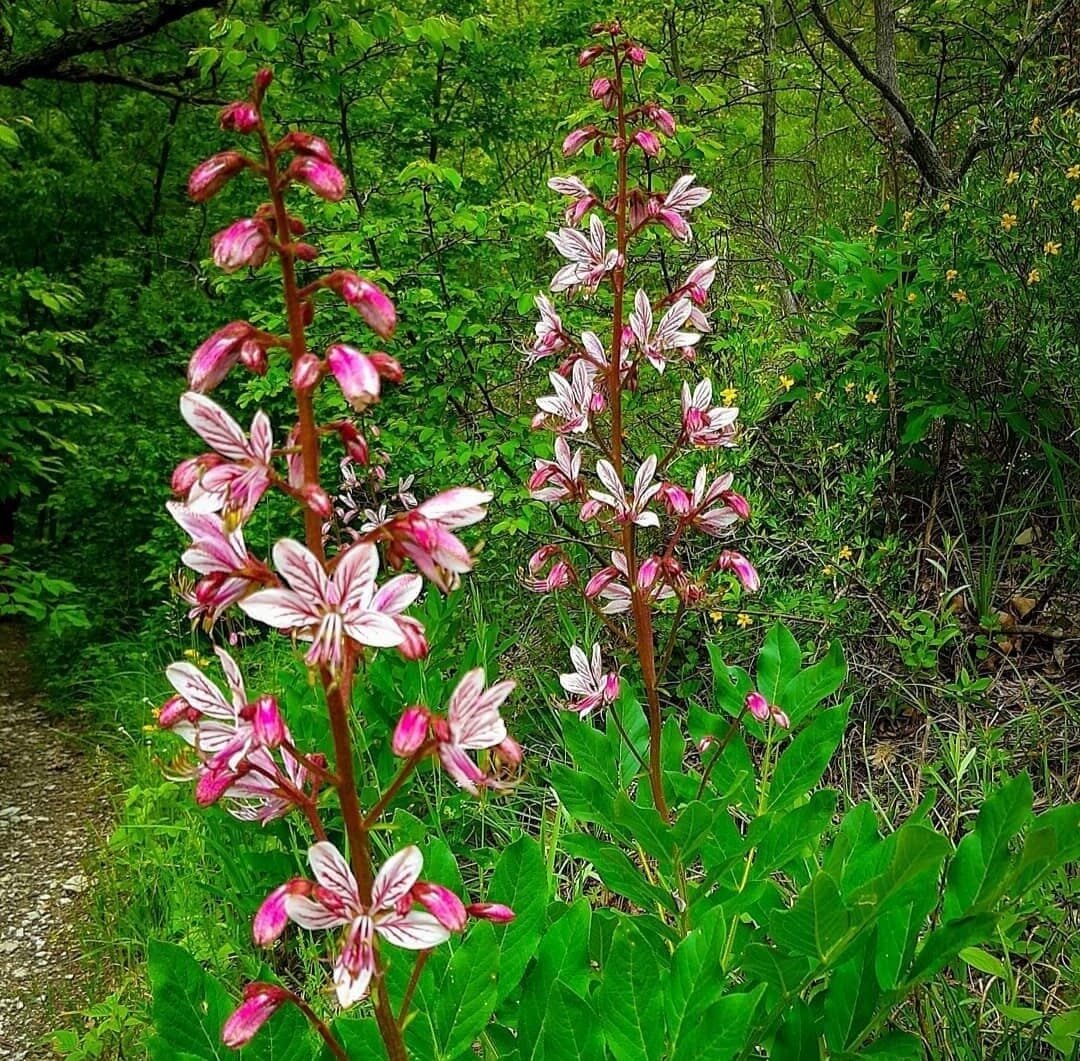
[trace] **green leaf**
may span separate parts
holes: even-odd
[[[751,991],[729,994],[721,998],[708,1009],[701,1021],[695,1025],[683,1024],[683,1037],[676,1043],[671,1061],[728,1061],[740,1054],[748,1039],[756,1012],[766,989],[763,984]]]
[[[879,1058],[883,1061],[922,1061],[926,1057],[923,1042],[919,1037],[907,1032],[893,1031],[863,1047],[858,1054],[858,1058]]]
[[[780,813],[792,806],[819,782],[842,739],[847,724],[848,708],[844,705],[823,712],[796,735],[779,759],[768,793],[768,810]]]
[[[518,1038],[521,1061],[598,1061],[605,1056],[603,1034],[596,1012],[590,1004],[557,983],[551,992],[540,1025],[534,1025],[523,1013]]]
[[[672,957],[669,974],[663,984],[663,994],[669,1041],[676,1044],[675,1057],[679,1052],[679,1043],[701,1024],[704,1012],[721,997],[725,986],[720,971],[719,962],[727,932],[727,921],[721,910],[715,909],[705,916],[700,926],[691,931],[678,945]]]
[[[763,815],[752,822],[747,837],[748,843],[758,847],[753,869],[758,877],[769,874],[783,868],[790,861],[803,852],[816,851],[822,834],[829,825],[835,812],[837,793],[831,789],[825,789],[814,793],[809,802],[784,813]]]
[[[769,927],[772,937],[797,953],[810,955],[826,963],[834,946],[839,943],[847,931],[850,923],[850,914],[844,904],[835,881],[827,873],[819,872],[802,892],[791,909],[774,914]]]
[[[603,969],[603,976],[597,995],[597,1007],[609,1049],[617,1061],[658,1061],[664,1052],[665,1034],[663,995],[657,988],[666,972],[649,942],[627,919],[619,925]]]
[[[991,904],[1002,894],[1010,879],[1006,870],[1010,860],[1009,843],[1031,818],[1032,791],[1031,782],[1026,773],[1022,773],[997,789],[983,803],[973,828],[961,841],[950,866],[943,910],[946,919],[952,920]]]
[[[992,938],[998,919],[994,914],[980,913],[944,925],[932,931],[922,944],[906,984],[911,986],[934,976],[947,964],[958,956],[960,952]]]
[[[496,1005],[497,996],[499,953],[495,938],[495,930],[490,923],[480,922],[474,926],[462,944],[456,949],[439,986],[433,1020],[437,1043],[443,1057],[454,1058],[468,1051],[487,1023]]]
[[[676,909],[673,896],[645,880],[641,869],[633,864],[628,856],[616,846],[586,834],[575,834],[564,838],[563,845],[568,853],[588,861],[593,865],[604,884],[612,891],[628,899],[640,907],[651,910],[659,905],[675,913]]]
[[[494,930],[499,951],[497,1000],[501,1002],[516,989],[527,966],[535,951],[542,932],[550,889],[548,870],[539,844],[530,837],[524,835],[503,851],[495,866],[488,891],[487,901],[508,905],[515,913],[515,920]]]
[[[151,1012],[156,1034],[150,1045],[150,1056],[156,1061],[172,1061],[180,1054],[216,1061],[235,1056],[221,1042],[221,1029],[234,1006],[226,992],[181,946],[151,939],[148,952],[148,969],[153,998]]]
[[[838,1052],[857,1043],[874,1018],[880,997],[880,992],[874,970],[875,940],[873,935],[856,956],[837,967],[830,978],[824,1001],[824,1025],[827,1041],[832,1051]]]
[[[995,956],[979,947],[968,947],[958,951],[958,956],[970,967],[986,974],[1002,978],[1007,977],[1007,969],[1003,962]]]
[[[834,693],[843,685],[847,675],[847,667],[842,647],[838,640],[834,640],[823,658],[816,663],[802,670],[788,681],[781,690],[776,702],[788,715],[794,727],[821,702]]]
[[[778,621],[770,630],[758,654],[755,674],[757,690],[772,704],[780,704],[780,693],[801,670],[802,654],[799,644],[784,624]]]

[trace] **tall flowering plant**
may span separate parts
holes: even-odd
[[[448,591],[473,564],[458,531],[484,518],[490,493],[470,487],[452,489],[397,513],[381,512],[332,552],[324,534],[333,503],[322,483],[321,450],[324,442],[338,443],[352,466],[373,468],[362,420],[378,401],[383,384],[400,382],[404,371],[390,355],[339,340],[318,353],[307,342],[318,300],[333,296],[355,311],[378,341],[390,340],[397,321],[393,301],[373,282],[347,269],[323,270],[288,199],[302,189],[331,202],[342,199],[346,185],[326,142],[311,133],[293,130],[275,140],[263,114],[263,99],[273,77],[266,69],[257,75],[250,96],[223,109],[221,127],[246,138],[255,149],[221,151],[194,168],[187,187],[194,201],[205,202],[243,174],[265,185],[266,202],[212,237],[214,262],[226,271],[277,266],[288,333],[274,334],[245,321],[230,322],[205,340],[191,358],[180,414],[208,448],[176,468],[169,511],[191,540],[183,561],[200,576],[188,594],[192,617],[210,631],[231,607],[295,639],[322,689],[333,745],[325,750],[299,747],[275,695],[248,692],[239,663],[222,646],[215,649],[228,692],[192,662],[175,662],[166,672],[175,694],[159,709],[159,723],[190,746],[179,776],[194,782],[194,798],[203,806],[219,803],[240,820],[263,823],[294,814],[302,817],[311,840],[307,853],[310,875],[276,883],[259,909],[251,929],[255,945],[270,947],[292,926],[329,934],[334,994],[342,1009],[370,999],[381,1038],[391,1061],[407,1057],[402,1030],[410,1017],[413,991],[428,954],[477,919],[500,923],[515,917],[506,905],[467,903],[450,889],[423,880],[423,857],[416,845],[377,855],[372,837],[402,787],[421,763],[432,758],[468,793],[502,787],[522,756],[499,713],[514,683],[488,684],[482,669],[464,675],[442,714],[420,704],[406,709],[391,738],[402,767],[370,807],[360,806],[354,748],[353,688],[368,657],[383,649],[417,661],[428,653],[423,624],[408,612],[428,582]],[[294,422],[277,431],[261,410],[246,429],[208,395],[234,369],[263,373],[276,356],[288,360],[296,412]],[[284,1004],[295,1005],[310,1020],[335,1057],[347,1051],[309,1002],[281,984],[251,983],[221,1032],[226,1045],[239,1048]],[[296,503],[303,536],[278,540],[269,563],[246,545],[243,529],[264,497],[274,490]],[[356,415],[320,424],[313,401],[319,386],[336,385]],[[414,961],[414,974],[402,998],[392,1000],[383,974],[389,962]],[[338,804],[345,837],[332,837],[323,818],[331,800]]]
[[[639,666],[649,730],[647,773],[655,807],[666,820],[670,814],[661,773],[662,682],[685,617],[694,611],[714,607],[717,573],[731,572],[748,592],[758,589],[758,573],[744,554],[726,547],[702,555],[694,536],[730,539],[750,513],[746,499],[733,488],[733,475],[716,467],[716,455],[735,445],[738,409],[714,400],[712,381],[696,370],[695,349],[711,328],[706,309],[717,261],[702,261],[664,290],[650,292],[643,271],[656,233],[685,245],[692,241],[691,216],[711,195],[691,174],[680,175],[666,190],[654,189],[647,166],[677,129],[671,113],[657,103],[634,100],[637,76],[647,52],[612,24],[597,27],[598,42],[581,52],[580,66],[601,68],[590,87],[598,118],[566,136],[562,152],[573,157],[588,147],[604,162],[614,157],[614,188],[595,187],[576,176],[554,176],[548,186],[566,198],[565,226],[548,236],[566,263],[554,275],[549,289],[567,299],[587,302],[592,318],[585,327],[570,327],[546,294],[536,299],[540,317],[526,362],[548,365],[552,394],[539,398],[534,426],[555,432],[553,457],[537,460],[528,484],[532,498],[571,510],[579,531],[579,549],[546,544],[530,558],[528,586],[541,594],[573,586],[602,623],[614,648],[633,654]],[[617,698],[618,674],[606,668],[600,643],[586,652],[577,645],[571,649],[572,672],[561,677],[571,707],[584,716]],[[758,717],[785,722],[782,712],[761,711],[756,703],[748,706]]]

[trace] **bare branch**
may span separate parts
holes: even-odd
[[[19,87],[26,81],[35,78],[64,79],[64,69],[70,60],[87,54],[109,49],[141,39],[195,11],[214,6],[219,0],[161,0],[125,15],[88,27],[69,32],[29,53],[6,57],[0,62],[0,86]]]

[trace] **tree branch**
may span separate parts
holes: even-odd
[[[128,14],[88,27],[71,31],[33,51],[22,55],[7,57],[0,61],[0,86],[19,87],[26,81],[35,78],[64,79],[63,66],[76,57],[109,49],[144,38],[195,11],[214,6],[219,0],[161,0]]]

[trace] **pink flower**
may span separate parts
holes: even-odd
[[[581,449],[573,453],[564,437],[560,436],[555,439],[554,460],[536,459],[535,469],[528,481],[528,488],[533,499],[550,503],[573,499],[579,495],[581,487],[579,480],[583,455]]]
[[[270,249],[270,229],[264,220],[256,219],[240,219],[216,234],[210,241],[215,264],[226,272],[230,273],[244,267],[258,268],[266,262]]]
[[[695,175],[687,174],[676,181],[660,204],[656,215],[659,221],[667,227],[674,237],[684,242],[689,242],[692,238],[692,229],[684,216],[691,210],[705,203],[711,197],[711,191],[701,186],[694,186]]]
[[[703,465],[698,471],[690,501],[692,525],[705,533],[718,537],[723,535],[734,523],[749,516],[749,506],[744,498],[730,489],[733,481],[733,473],[727,473],[716,478],[707,487],[708,469]]]
[[[715,562],[715,569],[731,571],[736,574],[744,589],[750,592],[756,592],[760,587],[760,580],[757,570],[749,560],[740,553],[730,550],[725,550],[720,553]]]
[[[300,894],[310,894],[311,886],[307,881],[297,878],[273,890],[261,904],[253,920],[252,933],[254,943],[259,946],[269,946],[281,936],[287,927],[288,919],[286,900],[292,889],[300,888]]]
[[[717,259],[713,258],[703,262],[694,268],[684,281],[682,286],[673,293],[675,297],[688,297],[692,304],[692,310],[687,323],[698,332],[711,332],[711,324],[700,308],[708,302],[708,291],[715,280]]]
[[[410,558],[424,576],[445,592],[452,590],[460,582],[460,575],[473,569],[472,558],[464,544],[451,531],[474,524],[486,516],[486,506],[493,496],[489,492],[468,488],[455,488],[436,495],[410,511],[396,516],[381,525],[374,533],[389,540],[388,560],[396,568]]]
[[[286,908],[289,918],[302,927],[313,930],[346,929],[341,949],[335,961],[333,977],[339,1004],[347,1009],[367,995],[376,964],[374,938],[377,934],[393,945],[410,950],[426,950],[445,942],[452,932],[429,912],[412,909],[411,891],[417,883],[424,858],[416,846],[403,848],[384,863],[373,881],[370,905],[361,902],[357,882],[348,864],[332,843],[322,840],[309,849],[309,862],[317,883],[309,895],[291,894],[286,897]]]
[[[252,338],[255,330],[248,322],[234,321],[214,333],[198,347],[192,356],[188,369],[188,379],[191,389],[203,393],[213,390],[225,377],[240,357],[243,344]]]
[[[418,881],[411,890],[410,897],[426,909],[443,927],[452,932],[462,932],[466,926],[468,917],[465,907],[460,898],[444,886],[428,882]]]
[[[535,304],[541,316],[534,328],[536,338],[526,359],[526,365],[530,366],[542,358],[565,348],[567,344],[566,337],[560,317],[549,299],[542,294],[536,297]]]
[[[328,576],[319,560],[303,544],[285,538],[276,544],[273,551],[275,565],[289,586],[258,591],[240,601],[242,610],[254,619],[276,628],[293,631],[300,639],[313,642],[304,659],[310,665],[323,664],[336,671],[341,667],[346,637],[361,646],[394,647],[405,639],[393,615],[415,601],[422,588],[422,579],[407,574],[390,580],[376,596],[375,578],[379,562],[375,546],[363,542],[352,546],[337,557],[333,574]]]
[[[201,491],[220,502],[218,506],[246,521],[272,481],[271,461],[273,445],[271,424],[265,413],[258,411],[253,419],[250,438],[224,409],[208,397],[195,392],[187,392],[181,397],[180,406],[182,416],[189,425],[223,460],[213,461],[198,481]]]
[[[560,674],[560,683],[565,691],[576,697],[567,703],[567,708],[578,712],[581,718],[585,718],[595,709],[612,703],[618,696],[620,684],[618,676],[615,672],[604,673],[599,643],[593,645],[591,659],[576,644],[570,648],[570,655],[574,673]]]
[[[246,1045],[278,1009],[286,1002],[291,1000],[295,997],[286,989],[277,985],[260,982],[252,982],[245,986],[242,1003],[227,1020],[222,1030],[222,1040],[227,1047],[238,1049]]]
[[[405,709],[393,733],[391,747],[394,754],[402,758],[410,758],[422,748],[428,737],[430,715],[426,708],[420,705],[415,705]]]
[[[562,195],[567,196],[570,200],[565,212],[565,218],[567,225],[574,226],[580,223],[590,209],[599,204],[599,200],[578,177],[556,177],[549,178],[548,187]]]
[[[771,719],[779,726],[786,729],[790,727],[790,721],[787,715],[779,707],[769,704],[766,698],[756,691],[752,691],[747,694],[745,703],[747,708],[756,720],[763,723]]]
[[[376,285],[354,273],[344,272],[337,275],[334,284],[344,300],[362,316],[367,324],[383,339],[391,338],[396,326],[396,313],[392,301]]]
[[[630,523],[643,527],[659,527],[659,518],[655,512],[647,511],[647,506],[661,489],[661,484],[652,482],[655,475],[657,459],[651,454],[640,466],[635,476],[633,491],[628,497],[623,481],[611,463],[602,458],[596,465],[597,476],[608,492],[589,490],[590,497],[613,510],[617,521],[621,523]]]
[[[356,411],[362,411],[379,399],[381,385],[379,372],[369,357],[362,353],[354,347],[344,344],[335,344],[326,351],[327,364],[338,383],[346,399]]]
[[[639,129],[632,136],[632,142],[641,148],[645,154],[651,157],[655,157],[659,154],[661,147],[660,141],[656,133],[651,130],[645,129]]]
[[[569,382],[556,372],[549,373],[549,379],[556,394],[536,399],[536,404],[542,413],[533,422],[534,427],[541,426],[549,416],[556,421],[555,430],[561,433],[584,433],[588,428],[591,416],[597,410],[596,405],[597,394],[594,390],[594,370],[583,358],[574,363]]]
[[[597,58],[608,50],[605,46],[597,45],[586,47],[579,55],[578,60],[579,67],[586,67],[591,65]]]
[[[711,407],[712,395],[712,382],[703,378],[691,393],[688,382],[683,381],[681,394],[683,437],[691,445],[708,448],[734,445],[734,426],[739,410],[733,407]]]
[[[308,156],[332,165],[334,161],[330,147],[325,140],[308,132],[302,131],[294,131],[285,135],[275,147],[278,152],[291,150],[302,156]]]
[[[618,260],[618,250],[607,251],[605,226],[594,213],[590,218],[588,235],[576,229],[562,228],[556,233],[547,233],[548,237],[562,256],[570,263],[558,270],[551,282],[551,290],[555,292],[570,291],[581,289],[590,293],[594,291],[607,273],[616,267]]]
[[[605,602],[600,609],[604,614],[613,615],[625,613],[631,609],[632,600],[626,556],[622,551],[611,551],[612,564],[595,573],[585,586],[584,596],[589,599],[599,598]],[[642,591],[653,586],[660,571],[659,562],[651,557],[642,561],[637,570],[636,585]],[[665,582],[660,582],[653,596],[655,600],[660,601],[675,598],[676,592]]]
[[[478,667],[464,676],[451,695],[446,718],[432,718],[432,730],[438,742],[436,751],[444,768],[460,787],[476,796],[480,787],[494,785],[493,779],[479,768],[467,752],[498,747],[507,737],[506,727],[499,713],[499,708],[516,686],[514,681],[501,681],[485,690],[484,671]]]
[[[644,65],[647,60],[647,52],[642,46],[635,44],[629,44],[626,49],[627,58],[633,65],[640,66]]]
[[[634,308],[630,315],[629,326],[637,349],[659,372],[663,372],[666,365],[668,351],[687,351],[699,342],[701,336],[697,333],[680,330],[690,316],[692,306],[688,299],[679,299],[667,310],[654,331],[652,304],[647,294],[640,288],[635,295]]]
[[[312,155],[304,155],[293,159],[286,171],[286,177],[300,183],[324,199],[335,202],[339,201],[344,197],[346,190],[345,179],[340,171],[333,163]]]
[[[594,126],[587,126],[573,131],[567,135],[562,144],[562,150],[564,157],[571,157],[580,151],[585,145],[599,137],[602,133]]]
[[[524,579],[524,586],[533,592],[549,593],[572,584],[573,576],[568,564],[560,557],[558,546],[544,546],[533,554],[529,562],[530,577]],[[547,568],[546,576],[541,573]]]
[[[615,107],[618,101],[618,94],[614,83],[608,77],[601,77],[594,80],[590,88],[590,94],[593,99],[601,102],[604,108],[610,111]]]
[[[235,151],[226,151],[215,155],[196,166],[190,175],[188,183],[188,194],[195,202],[204,202],[210,199],[230,180],[250,163],[245,156]]]
[[[466,912],[471,917],[492,922],[497,924],[508,923],[514,920],[516,916],[511,908],[501,904],[487,903],[474,903],[466,906]]]
[[[258,127],[259,117],[256,108],[248,101],[242,100],[232,102],[224,107],[219,114],[219,125],[223,130],[246,134],[253,132]]]
[[[676,125],[673,117],[669,111],[656,104],[650,103],[643,106],[643,111],[662,133],[669,137],[674,136],[676,132]]]

